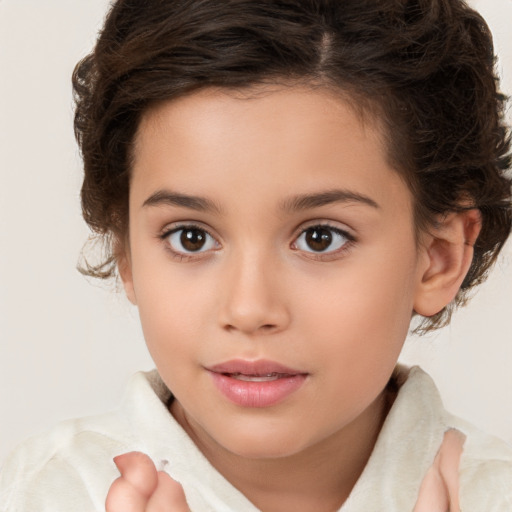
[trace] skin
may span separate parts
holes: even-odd
[[[433,464],[425,476],[420,489],[418,499],[413,512],[460,512],[459,494],[459,469],[464,443],[466,438],[464,434],[453,429],[446,432],[444,436],[443,442],[436,456]]]
[[[415,238],[411,192],[389,162],[378,122],[359,117],[346,101],[329,91],[285,86],[240,93],[209,89],[155,107],[144,114],[136,139],[130,195],[129,233],[118,265],[128,298],[138,307],[146,342],[161,376],[176,398],[170,411],[217,470],[262,510],[335,511],[346,499],[365,466],[393,399],[385,389],[402,348],[413,314],[434,315],[454,297],[471,262],[472,244],[479,231],[479,215],[474,211],[444,216],[435,232]],[[284,400],[270,407],[248,408],[231,403],[214,385],[208,367],[233,359],[275,361],[307,375],[303,385]],[[192,225],[201,229],[206,242],[199,251],[186,251],[177,229]],[[313,227],[320,225],[332,235],[332,244],[322,251],[307,242]],[[203,202],[166,199],[170,193],[202,198]],[[294,198],[315,195],[317,201],[294,202]]]
[[[184,493],[180,485],[174,481],[164,472],[158,472],[150,458],[146,455],[138,452],[132,452],[116,457],[114,461],[120,472],[120,477],[114,481],[109,491],[106,501],[106,512],[189,512]]]

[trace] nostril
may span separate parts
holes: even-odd
[[[271,332],[277,329],[277,325],[273,324],[265,324],[250,330],[256,332],[258,331],[263,332]],[[231,324],[226,324],[224,327],[225,330],[229,332],[241,330],[244,330]]]

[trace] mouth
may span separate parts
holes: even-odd
[[[286,367],[276,362],[265,360],[252,361],[240,360],[232,360],[206,369],[212,376],[214,384],[221,394],[231,402],[243,407],[263,408],[275,405],[283,401],[300,389],[306,380],[308,373],[303,371]]]
[[[270,360],[258,360],[254,361],[239,359],[235,359],[206,368],[212,372],[231,376],[233,378],[239,378],[243,381],[243,377],[254,378],[260,378],[273,380],[279,378],[297,375],[303,375],[307,373],[300,370],[291,368]]]
[[[241,373],[222,373],[226,376],[237,380],[249,382],[270,382],[282,378],[292,377],[294,374],[289,374],[272,372],[264,375],[248,375]]]

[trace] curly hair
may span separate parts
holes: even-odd
[[[85,262],[80,271],[88,275],[103,278],[112,277],[116,270],[116,243],[125,237],[128,221],[128,200],[133,142],[142,114],[154,103],[174,99],[199,89],[213,86],[239,89],[265,83],[295,83],[318,85],[341,91],[364,111],[379,118],[385,128],[389,158],[413,192],[416,228],[422,231],[435,224],[440,215],[473,207],[481,211],[482,229],[474,247],[473,262],[455,300],[442,311],[422,323],[424,332],[447,324],[453,308],[466,302],[469,290],[483,281],[510,233],[512,221],[511,184],[507,171],[511,164],[510,136],[504,122],[505,96],[499,92],[492,38],[484,19],[461,0],[231,0],[216,2],[205,0],[119,0],[111,7],[93,52],[76,65],[73,78],[76,105],[75,133],[83,157],[85,174],[81,194],[83,216],[95,234],[106,243],[105,259],[96,265]]]

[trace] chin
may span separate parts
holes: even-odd
[[[295,455],[308,447],[308,443],[290,436],[290,432],[280,433],[275,431],[269,432],[265,435],[261,432],[254,435],[247,435],[241,436],[234,434],[222,440],[218,440],[226,450],[237,456],[249,459],[270,459],[283,458]]]

